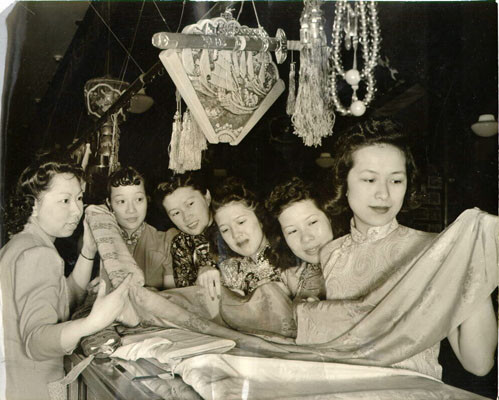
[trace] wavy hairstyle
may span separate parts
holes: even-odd
[[[6,230],[9,237],[21,231],[31,215],[32,215],[35,199],[39,199],[43,192],[48,191],[55,175],[68,173],[75,176],[80,182],[84,182],[84,173],[80,166],[73,164],[70,160],[54,155],[44,155],[35,161],[22,172],[18,180],[14,193],[10,198],[5,211]]]
[[[298,265],[299,262],[297,258],[288,246],[282,234],[282,230],[280,225],[278,219],[282,212],[297,202],[308,200],[312,201],[317,208],[325,213],[334,231],[334,224],[327,208],[330,200],[325,192],[319,190],[317,186],[304,181],[298,177],[294,177],[289,180],[276,186],[269,195],[264,205],[272,217],[272,229],[269,240],[279,255],[280,259],[280,263],[283,268],[288,268]]]
[[[347,177],[354,164],[353,155],[355,151],[368,146],[386,144],[392,145],[402,151],[405,157],[407,178],[407,188],[404,200],[404,205],[410,208],[417,206],[416,191],[416,185],[418,177],[418,172],[410,146],[409,139],[402,131],[401,125],[389,119],[373,119],[362,122],[350,129],[346,132],[337,140],[334,151],[335,155],[335,159],[332,171],[332,180],[334,193],[333,198],[327,207],[333,215],[351,214],[346,195],[347,191]]]
[[[112,188],[116,188],[122,186],[130,186],[143,184],[145,189],[145,177],[134,168],[130,166],[127,166],[120,168],[111,174],[107,181],[107,197],[110,201]]]
[[[228,177],[222,184],[218,186],[212,191],[211,202],[211,208],[214,215],[222,207],[232,202],[241,203],[246,207],[252,210],[262,225],[262,230],[266,238],[268,239],[272,229],[268,213],[263,204],[258,198],[255,192],[251,190],[243,180],[237,177]],[[279,259],[275,250],[270,246],[264,254],[272,264],[278,266]],[[240,256],[229,249],[226,249],[230,256]],[[210,240],[216,238],[211,229]]]

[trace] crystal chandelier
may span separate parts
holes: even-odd
[[[332,69],[330,77],[330,87],[331,99],[336,110],[342,115],[349,115],[360,116],[364,114],[368,105],[373,99],[375,90],[374,69],[377,64],[381,39],[376,6],[375,2],[356,1],[354,5],[346,0],[340,0],[336,5],[334,21],[332,30],[331,53],[331,61]],[[339,99],[337,85],[338,79],[343,79],[351,86],[352,92],[351,104],[348,108],[344,107]],[[342,63],[341,48],[343,42],[347,51],[353,50],[353,61],[352,68],[345,71]],[[361,82],[365,84],[365,95],[362,100],[358,98],[357,91]],[[359,44],[362,55],[362,67],[359,71],[357,55]]]

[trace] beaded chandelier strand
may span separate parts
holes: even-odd
[[[336,5],[335,16],[332,31],[332,44],[331,59],[332,69],[330,77],[330,88],[331,99],[336,110],[342,115],[350,115],[359,116],[363,115],[374,96],[375,88],[374,71],[379,54],[381,38],[376,6],[374,1],[367,2],[359,1],[352,6],[347,0],[340,0]],[[345,80],[352,88],[352,100],[349,108],[344,107],[339,100],[337,89],[337,83],[338,77]],[[353,49],[353,65],[351,69],[345,72],[341,58],[341,45],[343,37],[346,51]],[[357,92],[361,80],[365,80],[366,92],[364,99],[360,100],[357,96]],[[360,41],[363,61],[363,69],[359,72],[357,65],[357,49]]]

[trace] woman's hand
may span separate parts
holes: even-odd
[[[129,283],[133,274],[129,274],[116,289],[110,293],[106,295],[106,283],[104,279],[101,279],[97,296],[90,313],[86,318],[89,328],[93,333],[101,330],[113,323],[122,312],[127,301],[129,288]]]
[[[221,292],[220,288],[221,284],[220,279],[220,273],[218,269],[211,267],[207,266],[199,269],[198,277],[196,281],[196,285],[201,286],[206,288],[212,300],[216,298],[220,298],[220,294]]]
[[[85,258],[90,259],[94,258],[97,251],[97,247],[96,242],[94,238],[88,223],[86,217],[85,217],[83,222],[84,226],[83,243],[81,251]]]

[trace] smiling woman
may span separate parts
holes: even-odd
[[[352,153],[353,165],[347,177],[347,191],[345,195],[354,216],[355,225],[363,234],[367,234],[367,230],[371,227],[387,225],[398,214],[402,206],[407,187],[405,154],[395,146],[387,144],[379,144],[361,148]]]
[[[308,326],[313,331],[312,340],[322,343],[328,341],[325,337],[335,338],[341,334],[352,335],[357,323],[365,320],[374,321],[377,311],[381,316],[379,332],[392,332],[404,337],[401,326],[412,317],[415,324],[421,324],[429,312],[441,313],[439,318],[425,324],[429,332],[416,334],[421,338],[436,337],[405,356],[400,355],[404,346],[399,344],[390,349],[396,354],[392,367],[411,369],[441,379],[442,368],[438,361],[440,340],[447,337],[455,354],[465,369],[477,375],[487,374],[494,365],[494,353],[497,343],[497,323],[490,296],[490,288],[479,291],[473,295],[466,294],[469,287],[485,281],[478,270],[464,272],[465,279],[459,279],[458,267],[487,264],[486,262],[468,261],[478,239],[465,241],[457,248],[452,248],[458,239],[441,238],[455,233],[451,228],[440,236],[399,225],[396,218],[416,174],[407,140],[400,127],[387,120],[373,120],[357,125],[338,140],[338,154],[333,169],[334,181],[338,182],[336,204],[339,211],[346,202],[353,213],[350,233],[326,245],[321,253],[321,262],[326,288],[326,301],[319,305],[305,305],[298,313],[298,342],[302,341]],[[454,289],[457,298],[467,299],[466,313],[451,302],[450,310],[443,310],[444,298],[451,299],[443,293]],[[451,258],[460,253],[459,260],[450,261],[450,276],[442,274],[444,286],[433,281]],[[488,216],[492,222],[481,235],[495,237],[494,217]],[[371,326],[366,337],[374,350],[374,330]],[[444,329],[442,321],[451,318],[459,319]],[[315,323],[319,320],[330,328],[322,329]],[[477,214],[476,221],[483,217],[475,210],[466,214]],[[407,310],[402,307],[403,300],[411,305]],[[416,284],[422,286],[421,294],[415,289]],[[393,311],[386,305],[392,303],[397,309]],[[342,321],[342,312],[349,317]],[[405,285],[412,289],[399,289]],[[430,277],[422,277],[426,271]],[[421,311],[427,307],[433,311]],[[440,337],[434,334],[440,330]],[[493,269],[487,273],[494,275]],[[476,294],[477,299],[470,300]]]
[[[174,287],[171,252],[171,241],[178,231],[173,228],[165,232],[159,231],[145,222],[147,211],[147,198],[144,177],[132,167],[123,167],[112,174],[109,178],[107,187],[108,191],[106,202],[108,206],[113,213],[119,226],[121,235],[126,244],[128,249],[139,266],[144,271],[145,286],[161,289]]]
[[[188,172],[184,174],[170,174],[157,186],[155,194],[157,205],[161,208],[180,231],[173,240],[172,244],[173,274],[176,287],[184,287],[196,284],[201,272],[212,271],[216,266],[214,255],[210,250],[210,245],[204,231],[211,225],[213,220],[209,206],[211,200],[211,196],[201,173],[197,172]],[[210,279],[210,288],[217,283]]]
[[[277,234],[272,238],[280,254],[280,264],[283,269],[282,278],[290,291],[293,298],[298,299],[322,299],[325,295],[324,281],[319,263],[320,252],[324,246],[334,238],[330,218],[327,213],[325,199],[310,185],[295,176],[287,182],[275,187],[266,201],[266,207],[279,224],[281,234]],[[282,236],[287,244],[282,245]],[[290,249],[293,254],[288,254]]]

